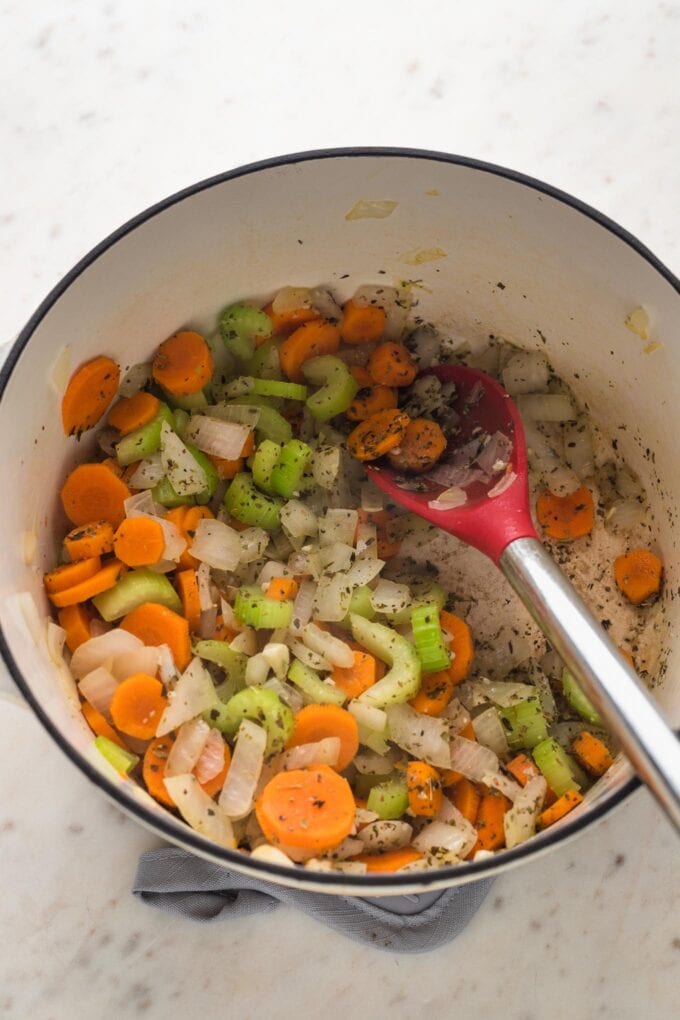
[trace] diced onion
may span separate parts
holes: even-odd
[[[271,690],[278,696],[282,702],[288,706],[295,715],[304,706],[304,698],[300,691],[292,685],[288,683],[281,682],[276,676],[271,676],[262,687]]]
[[[532,421],[525,420],[525,435],[529,459],[532,466],[542,477],[549,489],[557,495],[564,495],[575,491],[581,484],[580,480],[570,468],[566,467],[546,438]]]
[[[634,528],[641,523],[645,516],[646,511],[644,506],[636,499],[627,499],[617,501],[606,511],[604,521],[607,530],[616,534],[624,534]]]
[[[497,710],[493,705],[472,719],[472,724],[477,741],[489,748],[502,759],[508,754],[509,748],[503,725]]]
[[[140,461],[135,471],[130,479],[130,485],[133,489],[144,490],[151,489],[161,481],[165,473],[161,460],[160,453],[156,453]]]
[[[548,384],[550,371],[547,359],[541,354],[523,351],[516,354],[512,357],[503,370],[502,377],[504,388],[513,396],[529,393],[535,393],[545,390]]]
[[[219,807],[229,818],[238,819],[246,817],[252,809],[254,796],[264,761],[264,757],[267,740],[267,732],[247,718],[240,723],[232,759],[227,777],[219,798]]]
[[[156,731],[156,736],[165,736],[185,722],[214,706],[216,699],[215,689],[210,675],[201,662],[200,658],[195,657],[179,678],[173,691],[168,693],[168,704],[163,713]]]
[[[210,572],[211,569],[209,563],[201,562],[196,571],[196,578],[199,596],[199,603],[201,614],[210,611],[215,605],[211,587]]]
[[[264,683],[268,678],[270,667],[265,657],[259,653],[248,658],[245,670],[245,681],[247,686],[258,686]]]
[[[294,601],[292,627],[296,630],[298,630],[311,620],[314,599],[317,585],[314,581],[308,580],[303,580],[300,585],[298,592]]]
[[[314,480],[319,487],[328,490],[332,489],[338,476],[341,462],[341,451],[339,447],[321,447],[315,452],[312,467],[312,473]]]
[[[316,535],[318,528],[317,517],[309,507],[299,500],[293,499],[283,505],[280,511],[280,518],[281,524],[292,538],[299,538]]]
[[[207,454],[228,460],[235,460],[239,458],[250,433],[250,428],[246,425],[214,418],[201,414],[193,414],[185,429],[185,438],[200,450]]]
[[[339,845],[328,852],[328,856],[334,861],[342,861],[355,856],[364,852],[365,848],[364,843],[355,837],[350,836],[345,839]]]
[[[193,771],[200,784],[206,783],[218,776],[224,768],[226,753],[226,745],[219,730],[210,729],[209,735],[199,758]]]
[[[379,734],[385,734],[387,727],[387,716],[385,711],[357,700],[352,700],[347,704],[347,709],[354,717],[359,725],[364,727]]]
[[[418,758],[440,768],[451,768],[451,755],[448,738],[448,728],[446,722],[440,718],[428,716],[417,712],[408,705],[398,704],[387,708],[388,727],[390,739],[404,750]]]
[[[126,518],[130,518],[142,516],[148,516],[161,519],[165,513],[164,508],[153,500],[150,491],[144,491],[135,494],[127,498],[123,504]]]
[[[221,521],[210,519],[201,519],[197,525],[191,548],[191,554],[197,559],[208,564],[211,568],[232,571],[238,566],[242,552],[242,548],[239,533]]]
[[[273,643],[271,642],[266,644],[261,653],[260,653],[265,661],[279,679],[282,680],[287,676],[290,656],[288,646],[281,642]]]
[[[394,756],[390,754],[384,755],[380,755],[374,752],[365,751],[356,753],[352,763],[358,772],[363,775],[381,775],[386,776],[393,772],[394,768]]]
[[[325,574],[332,574],[348,570],[352,562],[354,551],[352,547],[342,542],[335,542],[320,549],[319,555],[319,559],[322,569]]]
[[[351,668],[354,663],[354,653],[348,644],[312,623],[308,623],[303,630],[301,635],[303,643],[309,648],[321,655],[333,665],[343,668]]]
[[[278,769],[291,770],[301,768],[306,768],[314,764],[325,764],[333,767],[337,765],[340,755],[341,745],[339,737],[326,737],[316,742],[301,744],[286,751],[277,758]]]
[[[126,374],[120,384],[118,394],[121,397],[128,397],[132,396],[145,387],[145,385],[151,381],[152,375],[150,363],[140,363],[131,367]]]
[[[314,595],[313,612],[316,617],[323,622],[337,622],[343,620],[347,614],[351,598],[351,589],[344,574],[338,573],[331,576],[320,578]]]
[[[353,297],[353,302],[362,308],[372,304],[383,308],[386,316],[384,335],[385,340],[395,341],[401,339],[412,302],[410,293],[405,287],[399,288],[379,285],[365,285],[358,288]]]
[[[295,657],[300,660],[303,664],[314,670],[328,672],[331,668],[329,661],[323,656],[311,649],[300,640],[290,635],[287,637],[288,646]]]
[[[339,321],[342,317],[342,310],[329,290],[324,287],[317,286],[311,289],[309,293],[309,297],[313,307],[317,310],[324,319],[332,321]]]
[[[371,557],[377,558],[377,526],[370,523],[359,523],[357,528],[356,543],[356,553],[362,555],[366,558]]]
[[[644,490],[639,480],[626,465],[619,465],[616,470],[616,476],[615,485],[618,492],[624,499],[635,500],[644,498]]]
[[[278,577],[288,577],[293,576],[293,572],[282,562],[274,560],[267,560],[258,575],[257,579],[257,583],[265,590],[273,578]]]
[[[495,498],[499,496],[509,488],[518,477],[514,471],[510,470],[506,470],[506,471],[497,483],[493,487],[488,490],[487,495],[490,498]]]
[[[514,802],[522,788],[516,781],[499,772],[485,774],[481,780],[484,785],[497,790],[505,796],[512,802]]]
[[[109,721],[111,720],[110,711],[110,706],[113,695],[118,686],[118,681],[109,670],[103,667],[98,667],[86,675],[78,684],[78,688],[82,696],[99,712]]]
[[[346,574],[347,583],[351,586],[356,587],[367,585],[376,578],[385,565],[385,561],[375,558],[370,557],[366,558],[357,558]]]
[[[269,542],[269,535],[264,529],[257,527],[249,527],[238,533],[238,536],[241,548],[240,561],[241,564],[247,564],[259,560],[264,554]]]
[[[588,424],[584,421],[565,425],[563,432],[564,454],[566,462],[578,477],[582,481],[592,476],[595,470],[595,463],[591,432]]]
[[[457,735],[452,738],[450,745],[450,768],[461,773],[468,778],[474,781],[481,781],[484,776],[490,774],[497,774],[499,770],[499,761],[497,756],[494,752],[478,743]]]
[[[291,858],[284,854],[281,850],[266,843],[262,843],[250,852],[250,858],[281,866],[288,866],[292,867],[294,863]]]
[[[136,673],[143,673],[153,676],[158,672],[160,655],[158,647],[152,646],[142,646],[141,648],[121,653],[115,656],[111,661],[110,670],[119,682]]]
[[[471,717],[465,706],[456,698],[452,698],[439,717],[446,721],[451,736],[458,734],[471,722]]]
[[[475,844],[477,836],[476,831],[473,839],[466,829],[460,828],[456,825],[438,820],[435,820],[425,826],[412,841],[413,847],[423,853],[440,849],[454,855],[459,859],[464,859]]]
[[[159,655],[159,675],[164,685],[168,686],[178,676],[178,671],[174,661],[171,649],[166,643],[155,647]]]
[[[535,834],[537,816],[542,809],[547,790],[547,784],[542,774],[531,778],[524,788],[520,788],[514,801],[512,808],[505,813],[504,820],[505,843],[508,849],[518,845],[525,841]]]
[[[408,607],[413,600],[408,585],[396,583],[387,579],[381,578],[370,597],[371,606],[376,612],[385,613],[397,613]]]
[[[230,643],[230,648],[234,651],[242,653],[246,655],[254,655],[257,651],[257,639],[256,632],[250,628],[244,628]]]
[[[70,665],[71,672],[76,680],[83,678],[94,669],[105,664],[124,652],[136,651],[144,647],[143,642],[137,637],[122,629],[114,629],[85,641],[73,652]]]
[[[164,774],[167,777],[186,774],[193,771],[203,751],[211,731],[209,726],[203,719],[195,718],[181,725],[167,759]]]
[[[365,875],[368,871],[367,865],[363,862],[347,860],[345,861],[335,861],[328,858],[310,858],[304,862],[305,869],[317,871],[325,873],[337,873],[355,875]]]
[[[452,486],[439,494],[436,499],[427,502],[430,509],[443,511],[453,509],[463,505],[467,502],[467,495],[461,487],[457,486]]]
[[[188,824],[203,836],[225,847],[235,848],[236,844],[231,823],[229,819],[210,796],[203,790],[197,778],[191,774],[165,778],[164,783],[171,798]]]
[[[313,305],[312,294],[310,288],[306,287],[285,286],[277,292],[272,301],[272,309],[275,315],[280,315],[295,311],[304,308],[310,309]]]
[[[319,540],[321,546],[327,546],[339,542],[353,547],[355,534],[358,521],[358,511],[345,509],[334,509],[330,508],[322,519],[318,522]]]
[[[537,394],[533,395],[524,395],[519,397],[517,402],[520,413],[524,420],[559,423],[575,420],[576,414],[572,402],[568,396],[561,394]]]
[[[357,837],[363,844],[366,852],[380,852],[391,849],[399,849],[411,843],[413,831],[412,826],[406,822],[394,820],[377,820],[366,825],[358,832]]]
[[[206,474],[180,438],[171,428],[166,421],[162,423],[161,430],[161,459],[166,476],[177,494],[181,496],[200,494],[207,488],[207,478]]]
[[[483,678],[466,683],[465,692],[469,691],[472,696],[472,708],[489,701],[501,707],[509,707],[534,696],[536,692],[533,685],[508,681],[498,682]]]

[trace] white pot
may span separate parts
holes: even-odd
[[[104,767],[64,677],[59,675],[41,640],[34,640],[13,594],[30,590],[41,615],[48,615],[40,575],[52,563],[65,525],[56,496],[66,473],[82,455],[82,447],[61,434],[58,397],[49,380],[51,368],[65,345],[70,345],[72,367],[98,354],[111,354],[125,367],[146,359],[160,342],[183,325],[211,331],[219,308],[247,294],[267,296],[284,284],[329,284],[344,299],[360,284],[415,277],[421,281],[419,313],[455,333],[481,339],[492,333],[509,336],[527,347],[545,350],[557,371],[588,404],[596,421],[619,438],[619,450],[647,486],[667,566],[667,668],[657,692],[675,725],[680,717],[677,677],[680,600],[669,598],[679,588],[674,545],[680,536],[674,508],[680,504],[680,476],[675,463],[674,437],[680,410],[680,284],[637,240],[595,211],[541,183],[500,168],[442,154],[404,150],[333,150],[285,157],[229,172],[171,197],[119,229],[72,270],[41,305],[15,343],[0,377],[0,464],[5,492],[3,511],[4,554],[0,568],[0,649],[18,689],[64,752],[105,793],[131,815],[171,841],[212,860],[269,880],[334,893],[374,894],[418,891],[475,880],[529,859],[577,833],[623,799],[636,785],[626,765],[617,766],[589,794],[587,807],[529,843],[487,861],[420,875],[348,877],[282,869],[222,849],[200,837],[136,786]],[[661,348],[648,355],[643,342],[623,326],[627,312],[641,303],[653,311]],[[388,218],[348,220],[345,216],[361,198],[399,203]],[[38,550],[30,566],[24,562],[22,534],[35,530]],[[419,263],[418,252],[440,256]]]

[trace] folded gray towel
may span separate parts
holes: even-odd
[[[235,918],[271,911],[281,903],[295,907],[353,940],[399,953],[422,953],[435,949],[457,937],[482,903],[492,883],[489,879],[446,890],[407,896],[364,898],[316,893],[281,886],[238,873],[208,862],[177,848],[167,847],[141,854],[132,892],[144,901],[162,910],[200,921],[211,921],[219,917]]]

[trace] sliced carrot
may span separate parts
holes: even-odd
[[[377,659],[367,652],[353,648],[354,664],[350,667],[333,666],[332,677],[335,686],[341,690],[349,700],[359,697],[365,691],[375,683],[378,678],[377,671]]]
[[[466,777],[462,777],[455,785],[451,794],[451,801],[454,805],[469,822],[474,825],[476,823],[482,798],[474,783]]]
[[[108,418],[109,425],[117,429],[123,436],[149,423],[159,411],[160,405],[158,398],[147,392],[141,391],[131,396],[120,399],[113,407],[109,413]]]
[[[59,624],[65,631],[65,641],[67,646],[72,653],[82,644],[91,638],[90,628],[91,616],[82,603],[62,608],[58,613]]]
[[[472,741],[476,740],[475,732],[471,721],[459,731],[459,736]]]
[[[159,345],[152,366],[152,374],[157,383],[170,394],[177,396],[188,396],[201,390],[210,380],[213,370],[213,360],[209,347],[201,335],[192,331],[182,331],[173,335]]]
[[[418,367],[405,346],[390,341],[379,346],[373,351],[368,363],[368,369],[374,381],[378,384],[389,387],[402,387],[409,386],[415,379],[418,373]]]
[[[663,564],[660,558],[650,550],[642,548],[638,548],[616,558],[614,564],[614,572],[617,586],[624,596],[634,605],[638,605],[659,593],[663,574]]]
[[[113,587],[125,570],[125,566],[115,559],[107,563],[96,573],[87,579],[65,590],[49,595],[51,602],[58,608],[72,606],[85,601]]]
[[[170,520],[178,526],[183,537],[187,543],[187,547],[182,553],[179,560],[179,567],[186,569],[190,568],[197,569],[200,563],[189,551],[194,537],[196,529],[201,520],[214,518],[213,513],[205,506],[193,507],[176,508],[183,510],[183,514],[171,517],[176,511],[169,512],[166,519]]]
[[[177,590],[182,602],[184,616],[188,623],[191,633],[197,633],[200,627],[201,615],[200,595],[195,571],[191,569],[176,572],[175,581]]]
[[[118,390],[120,372],[118,364],[109,357],[98,356],[80,366],[71,377],[63,397],[61,408],[63,430],[66,435],[79,435],[96,425],[105,412]]]
[[[537,518],[546,536],[556,541],[571,541],[590,534],[593,530],[595,515],[593,497],[590,489],[583,486],[574,492],[561,497],[556,495],[549,490],[545,490],[539,494],[536,505]]]
[[[408,702],[416,711],[429,716],[439,716],[447,706],[452,696],[455,684],[449,669],[442,671],[424,675],[418,693]]]
[[[72,524],[79,526],[89,525],[92,521],[106,521],[114,527],[118,526],[125,517],[124,502],[130,495],[130,491],[123,481],[104,465],[99,463],[84,463],[76,467],[68,476],[61,490],[61,500],[66,515]]]
[[[535,777],[540,774],[538,769],[533,760],[523,753],[519,753],[510,761],[504,766],[521,786],[525,786],[530,779]]]
[[[370,522],[375,524],[377,533],[377,552],[380,559],[388,559],[398,556],[402,542],[394,537],[391,526],[398,516],[389,510],[383,510],[369,514]]]
[[[176,667],[182,671],[187,667],[191,659],[191,650],[188,621],[168,608],[157,603],[148,602],[141,605],[126,615],[119,626],[138,637],[145,645],[154,646],[166,644],[170,647]]]
[[[114,529],[108,521],[97,521],[75,528],[67,534],[64,540],[64,546],[69,558],[73,562],[107,554],[113,550]]]
[[[108,457],[100,462],[118,478],[123,478],[124,470],[118,462],[113,457]]]
[[[115,533],[114,546],[114,551],[117,558],[130,567],[146,566],[158,563],[162,558],[165,546],[164,532],[160,523],[152,518],[139,516],[128,518],[121,523]]]
[[[208,507],[204,506],[197,506],[193,507],[189,507],[184,518],[183,529],[186,538],[190,541],[194,538],[197,527],[202,520],[209,520],[214,519],[214,515]]]
[[[347,344],[357,344],[367,342],[373,342],[381,338],[385,330],[386,314],[382,307],[370,304],[365,306],[358,305],[350,298],[343,307],[343,316],[340,327],[342,338]]]
[[[370,384],[359,390],[346,412],[346,416],[352,421],[363,421],[380,411],[397,407],[398,402],[396,389],[388,387]]]
[[[102,736],[116,744],[123,749],[128,750],[127,745],[119,734],[108,722],[105,717],[94,708],[89,702],[85,701],[81,706],[83,714],[90,728],[96,736]]]
[[[165,786],[164,781],[166,763],[175,741],[170,735],[153,739],[146,749],[144,756],[142,776],[148,792],[161,803],[170,807],[175,807],[174,803]]]
[[[358,424],[347,438],[348,449],[353,456],[362,461],[368,461],[377,459],[399,445],[405,433],[410,420],[406,413],[396,408],[380,411]]]
[[[154,736],[161,716],[168,702],[163,694],[163,685],[159,680],[145,673],[135,673],[121,682],[116,689],[111,700],[110,711],[114,725],[123,733],[142,740],[151,740]]]
[[[271,580],[265,593],[266,597],[279,601],[285,601],[294,599],[298,591],[298,583],[294,578],[284,577],[274,577]]]
[[[51,594],[63,591],[91,578],[101,569],[101,560],[99,556],[94,556],[89,558],[60,566],[45,574],[43,578],[46,591]]]
[[[226,641],[229,643],[236,637],[237,632],[227,627],[222,616],[218,615],[216,619],[214,632],[209,636],[214,640],[221,640]]]
[[[423,418],[411,420],[398,448],[389,452],[388,458],[392,467],[399,471],[421,473],[433,467],[441,457],[447,446],[447,441],[440,427],[436,422]]]
[[[230,460],[213,456],[208,457],[212,462],[217,470],[218,476],[221,480],[228,480],[232,479],[243,470],[244,464],[244,460],[240,458],[234,460]]]
[[[512,806],[509,799],[495,790],[489,790],[481,799],[475,824],[478,832],[478,843],[484,850],[496,850],[502,848],[505,844],[505,837],[503,821],[505,813]]]
[[[463,778],[463,774],[457,771],[449,769],[441,769],[440,773],[442,780],[442,785],[445,790],[454,786],[459,780]]]
[[[359,743],[357,722],[352,714],[343,708],[333,705],[310,704],[300,710],[295,716],[294,729],[287,746],[293,747],[309,743],[315,743],[328,737],[337,737],[340,741],[340,755],[335,768],[341,771],[349,765],[358,750]]]
[[[466,622],[459,617],[443,609],[440,614],[440,625],[451,638],[450,647],[452,654],[452,659],[449,672],[454,684],[461,682],[468,674],[471,668],[474,657],[474,646],[471,629]]]
[[[442,806],[443,799],[441,778],[439,772],[431,765],[422,761],[409,761],[406,770],[406,779],[408,795],[409,811],[412,815],[421,817],[432,818],[436,817]]]
[[[364,366],[358,365],[350,365],[350,372],[358,384],[362,388],[373,386],[373,381],[368,370]]]
[[[311,321],[320,319],[320,314],[314,307],[303,307],[287,310],[283,312],[274,312],[272,303],[268,303],[262,310],[271,318],[273,325],[273,335],[277,336],[288,335],[305,323]]]
[[[325,354],[333,354],[337,351],[340,341],[340,331],[338,326],[324,320],[319,319],[306,323],[298,328],[282,343],[279,351],[280,365],[287,378],[295,382],[304,383],[301,367],[306,360]]]
[[[583,796],[577,791],[572,789],[567,791],[561,796],[549,807],[538,816],[537,823],[537,828],[542,829],[547,827],[555,823],[567,814],[583,801]]]
[[[353,857],[352,860],[365,864],[369,873],[384,873],[397,871],[409,864],[416,862],[422,858],[422,854],[414,849],[409,847],[376,854],[363,854]]]
[[[225,762],[222,771],[211,779],[201,784],[202,790],[213,798],[223,788],[231,763],[231,754],[229,746],[225,743]]]
[[[572,740],[572,748],[580,763],[591,773],[597,776],[603,775],[613,763],[613,759],[606,745],[598,738],[588,731],[582,731]]]
[[[348,836],[354,823],[355,803],[349,783],[334,770],[324,764],[311,768],[280,772],[267,783],[255,805],[257,819],[267,840],[273,845],[281,844],[301,849],[322,852],[332,849]]]

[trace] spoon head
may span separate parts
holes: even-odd
[[[449,508],[432,506],[447,487],[419,476],[408,480],[407,484],[419,483],[423,491],[415,491],[398,483],[399,476],[389,467],[368,467],[369,477],[392,501],[479,549],[497,563],[505,547],[517,538],[538,537],[530,517],[525,437],[519,413],[514,403],[500,384],[483,372],[460,365],[444,365],[431,369],[426,374],[434,375],[443,383],[455,382],[456,393],[452,406],[459,416],[458,431],[452,444],[453,450],[482,434],[502,433],[513,445],[505,475],[496,474],[490,481],[475,480],[465,487],[466,503]]]

